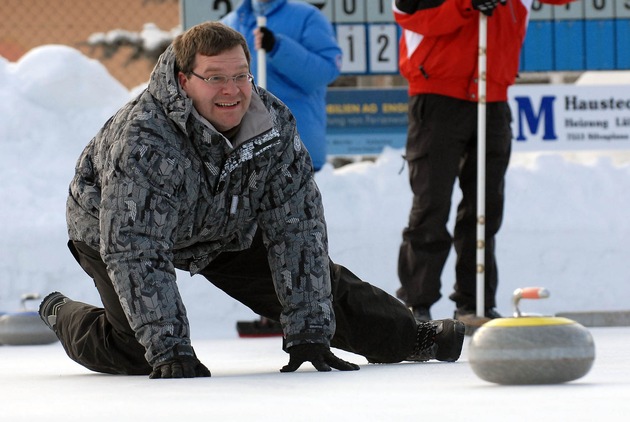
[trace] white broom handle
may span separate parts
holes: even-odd
[[[476,313],[480,318],[485,316],[485,228],[486,220],[485,216],[486,188],[486,70],[487,58],[486,54],[487,46],[487,17],[484,13],[479,13],[478,84],[478,111],[477,128],[478,132],[477,137],[478,143],[477,166],[477,249],[476,254],[477,262],[476,269],[477,273],[476,282]]]
[[[262,47],[257,50],[257,67],[258,71],[257,78],[257,84],[261,87],[266,89],[267,85],[267,76],[266,55],[266,51]],[[258,28],[265,27],[266,25],[266,16],[257,16],[257,24]]]

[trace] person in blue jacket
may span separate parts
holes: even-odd
[[[341,50],[337,43],[331,24],[321,11],[311,4],[284,0],[244,0],[237,8],[222,19],[223,23],[243,34],[252,53],[262,48],[266,51],[267,79],[267,88],[291,109],[296,119],[300,136],[311,157],[315,171],[321,169],[326,162],[326,107],[325,98],[327,86],[339,76],[341,64]],[[265,28],[258,30],[256,20],[257,16],[265,16],[267,21]],[[258,62],[252,59],[251,71],[254,76],[258,75]]]
[[[308,3],[292,2],[285,0],[243,0],[239,6],[223,18],[222,22],[241,33],[246,38],[250,51],[255,52],[262,48],[266,51],[266,88],[286,104],[295,116],[300,137],[311,157],[314,170],[319,171],[326,162],[326,89],[340,74],[342,52],[335,37],[331,23],[327,19],[316,7]],[[251,322],[237,322],[237,330],[241,336],[251,337],[282,335],[281,323],[261,317],[259,320]],[[266,26],[258,29],[257,16],[266,16]],[[251,73],[258,76],[258,64],[256,60],[251,60]]]

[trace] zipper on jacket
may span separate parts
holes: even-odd
[[[517,21],[517,20],[513,4],[512,3],[510,0],[506,0],[507,4],[508,3],[511,13],[512,19],[513,19],[513,23],[516,23]]]
[[[419,70],[425,79],[429,79],[429,76],[425,69],[423,65],[420,65],[419,68]]]
[[[232,198],[230,208],[230,213],[231,215],[235,215],[237,211],[238,206],[239,198],[237,195],[233,195]]]
[[[435,39],[432,39],[432,46],[431,44],[421,61],[421,63],[425,63],[428,59],[434,48],[436,44],[436,43]],[[424,64],[419,64],[418,69],[422,75],[425,79],[429,79],[429,75],[425,68],[424,69]]]

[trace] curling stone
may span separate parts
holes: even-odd
[[[514,296],[515,318],[497,318],[482,325],[474,334],[469,345],[468,358],[471,366],[476,375],[487,381],[507,385],[553,384],[571,381],[586,375],[592,366],[595,356],[595,349],[592,337],[588,330],[576,322],[563,317],[529,316],[522,315],[517,305],[521,298],[535,299],[549,297],[548,289],[532,287],[515,290]]]
[[[49,344],[58,341],[58,339],[53,331],[49,329],[39,316],[38,312],[27,310],[25,304],[27,300],[39,299],[40,296],[36,294],[27,294],[22,296],[22,306],[23,310],[21,312],[7,313],[0,316],[0,344],[7,345],[36,345]]]

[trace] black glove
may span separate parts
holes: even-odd
[[[425,0],[395,0],[395,6],[398,10],[408,14],[412,14],[419,10],[428,9],[436,7],[443,3],[443,1]]]
[[[210,377],[211,373],[197,358],[191,346],[187,346],[177,345],[174,350],[175,356],[168,360],[158,363],[154,366],[149,378],[153,379],[160,378],[183,378],[206,377]]]
[[[302,344],[291,347],[288,351],[290,356],[289,363],[280,369],[280,372],[294,372],[305,362],[310,361],[318,371],[330,372],[332,368],[342,371],[360,370],[358,365],[345,361],[335,356],[328,347],[322,344]]]
[[[261,45],[264,50],[268,52],[272,50],[273,50],[276,41],[275,38],[274,34],[270,30],[265,27],[260,27],[260,30],[263,36],[261,41]]]
[[[473,9],[477,10],[483,13],[487,16],[492,16],[493,11],[499,3],[503,5],[507,4],[507,0],[471,0],[472,5]]]

